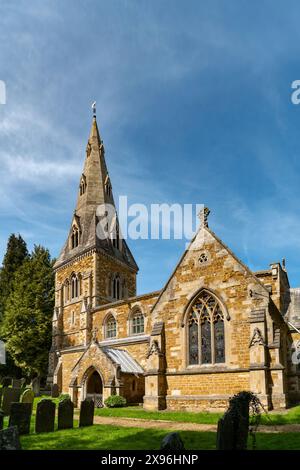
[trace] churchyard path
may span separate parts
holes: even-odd
[[[213,424],[203,424],[183,422],[178,422],[163,420],[153,420],[134,418],[112,417],[94,416],[94,424],[110,425],[126,427],[139,427],[147,429],[165,429],[175,431],[188,431],[217,432],[217,425]],[[270,433],[295,432],[300,432],[300,424],[287,424],[285,425],[278,425],[274,426],[270,425],[266,426],[264,425],[260,425],[257,432]]]

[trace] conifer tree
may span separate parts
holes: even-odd
[[[25,259],[28,258],[28,252],[27,248],[26,243],[20,235],[16,236],[17,235],[13,234],[9,237],[8,241],[6,253],[3,260],[3,264],[0,270],[0,322],[4,315],[6,301],[10,293],[15,273],[20,267]]]
[[[37,375],[42,376],[47,373],[48,353],[51,343],[51,327],[54,304],[54,278],[51,259],[48,250],[40,246],[35,246],[32,254],[25,260],[20,268],[16,271],[12,285],[11,291],[6,303],[5,314],[2,324],[1,330],[1,334],[6,344],[7,350],[13,359],[16,365],[21,368],[23,373],[29,376]]]

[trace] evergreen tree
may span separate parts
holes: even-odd
[[[16,365],[20,367],[24,373],[30,376],[37,374],[41,377],[47,373],[48,353],[51,343],[51,331],[52,317],[54,305],[54,278],[49,251],[40,246],[35,246],[33,253],[25,260],[20,268],[16,271],[12,285],[11,291],[6,303],[5,314],[2,324],[1,330],[1,334],[6,344],[7,350],[13,359]]]
[[[28,258],[28,252],[27,248],[26,243],[20,235],[16,236],[17,235],[13,234],[9,238],[6,253],[3,260],[3,265],[0,271],[0,322],[3,317],[5,310],[5,304],[8,297],[10,293],[12,284],[14,279],[15,272],[19,269],[25,259]]]

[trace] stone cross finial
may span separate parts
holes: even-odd
[[[96,114],[96,102],[95,100],[92,104],[92,106],[91,106],[93,111],[93,115],[95,118]]]
[[[208,217],[210,213],[210,210],[206,207],[204,206],[199,213],[198,216],[200,220],[201,227],[208,227]]]

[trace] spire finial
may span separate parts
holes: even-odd
[[[93,117],[96,117],[96,101],[94,101],[91,106],[93,113]]]
[[[202,228],[204,227],[208,227],[208,217],[210,213],[210,211],[208,207],[204,206],[203,207],[200,211],[198,215],[199,219],[200,219],[200,223]]]

